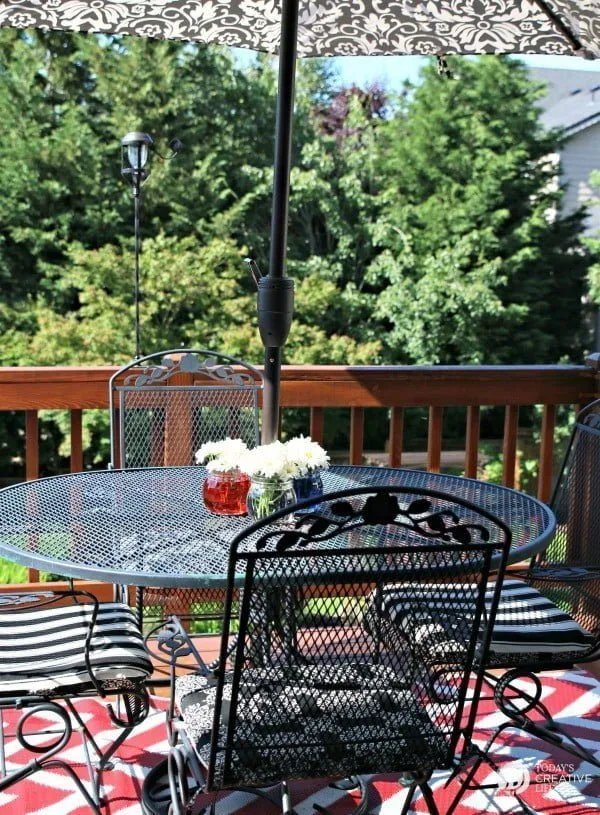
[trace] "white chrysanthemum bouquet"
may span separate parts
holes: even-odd
[[[269,444],[264,445],[245,451],[239,466],[250,476],[268,479],[279,479],[286,480],[295,476],[295,467],[288,457],[285,445],[279,441],[275,441]]]
[[[323,448],[309,437],[300,436],[283,443],[279,441],[249,449],[241,439],[227,438],[221,441],[204,443],[194,456],[197,464],[204,464],[209,472],[203,488],[205,505],[212,511],[222,514],[241,514],[246,507],[252,518],[263,518],[286,506],[316,494],[322,494],[322,483],[318,474],[329,466],[329,457]]]
[[[320,445],[309,437],[301,436],[290,439],[285,443],[286,455],[289,461],[292,462],[296,470],[294,474],[294,478],[304,477],[317,470],[326,470],[329,466],[330,457]]]
[[[225,472],[238,470],[244,471],[240,464],[242,458],[249,451],[246,445],[241,439],[231,439],[229,437],[223,440],[214,442],[207,442],[201,446],[195,455],[196,464],[204,464],[209,472]]]
[[[299,436],[284,443],[277,441],[248,450],[243,456],[239,467],[252,477],[280,479],[286,479],[303,477],[316,470],[328,469],[329,463],[329,457],[323,448],[309,437]]]

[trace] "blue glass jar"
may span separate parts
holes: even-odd
[[[314,470],[303,476],[294,478],[293,482],[294,490],[298,502],[313,498],[320,498],[323,494],[323,484],[320,470]],[[317,511],[321,508],[319,503],[315,503],[299,512],[306,512]]]

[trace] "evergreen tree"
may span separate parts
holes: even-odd
[[[510,58],[486,58],[453,60],[454,81],[437,77],[432,67],[426,69],[423,83],[406,96],[396,116],[386,124],[379,164],[385,203],[374,234],[381,252],[369,268],[368,279],[374,288],[373,309],[386,333],[387,358],[396,361],[428,363],[550,363],[565,357],[580,359],[582,335],[581,299],[589,259],[580,242],[582,212],[566,217],[559,212],[563,191],[557,183],[554,155],[560,140],[557,133],[543,131],[537,101],[541,91],[529,78],[523,65]]]

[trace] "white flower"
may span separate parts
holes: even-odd
[[[260,446],[246,452],[240,464],[240,468],[250,476],[260,476],[266,478],[289,478],[295,476],[295,469],[288,459],[285,446],[279,440],[269,444]]]
[[[234,462],[226,456],[220,456],[207,461],[206,466],[207,471],[214,473],[215,472],[229,472],[238,469],[238,462]]]
[[[296,470],[295,477],[308,475],[311,472],[318,469],[327,469],[329,466],[329,456],[323,448],[316,442],[312,441],[311,437],[306,437],[300,436],[290,439],[285,445],[287,458],[294,466]]]
[[[323,448],[309,437],[297,437],[285,443],[278,441],[249,450],[243,455],[239,468],[251,476],[259,476],[265,478],[294,478],[304,476],[317,469],[327,469],[329,465],[329,457]]]
[[[232,439],[228,437],[226,439],[214,442],[205,442],[195,454],[195,460],[197,464],[205,464],[208,470],[214,472],[223,472],[229,470],[239,469],[240,461],[247,451],[247,445],[240,439]]]

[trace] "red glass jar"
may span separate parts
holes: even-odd
[[[206,508],[213,513],[223,515],[242,515],[247,514],[246,499],[250,484],[250,477],[236,469],[222,472],[208,472],[203,485],[203,498]]]

